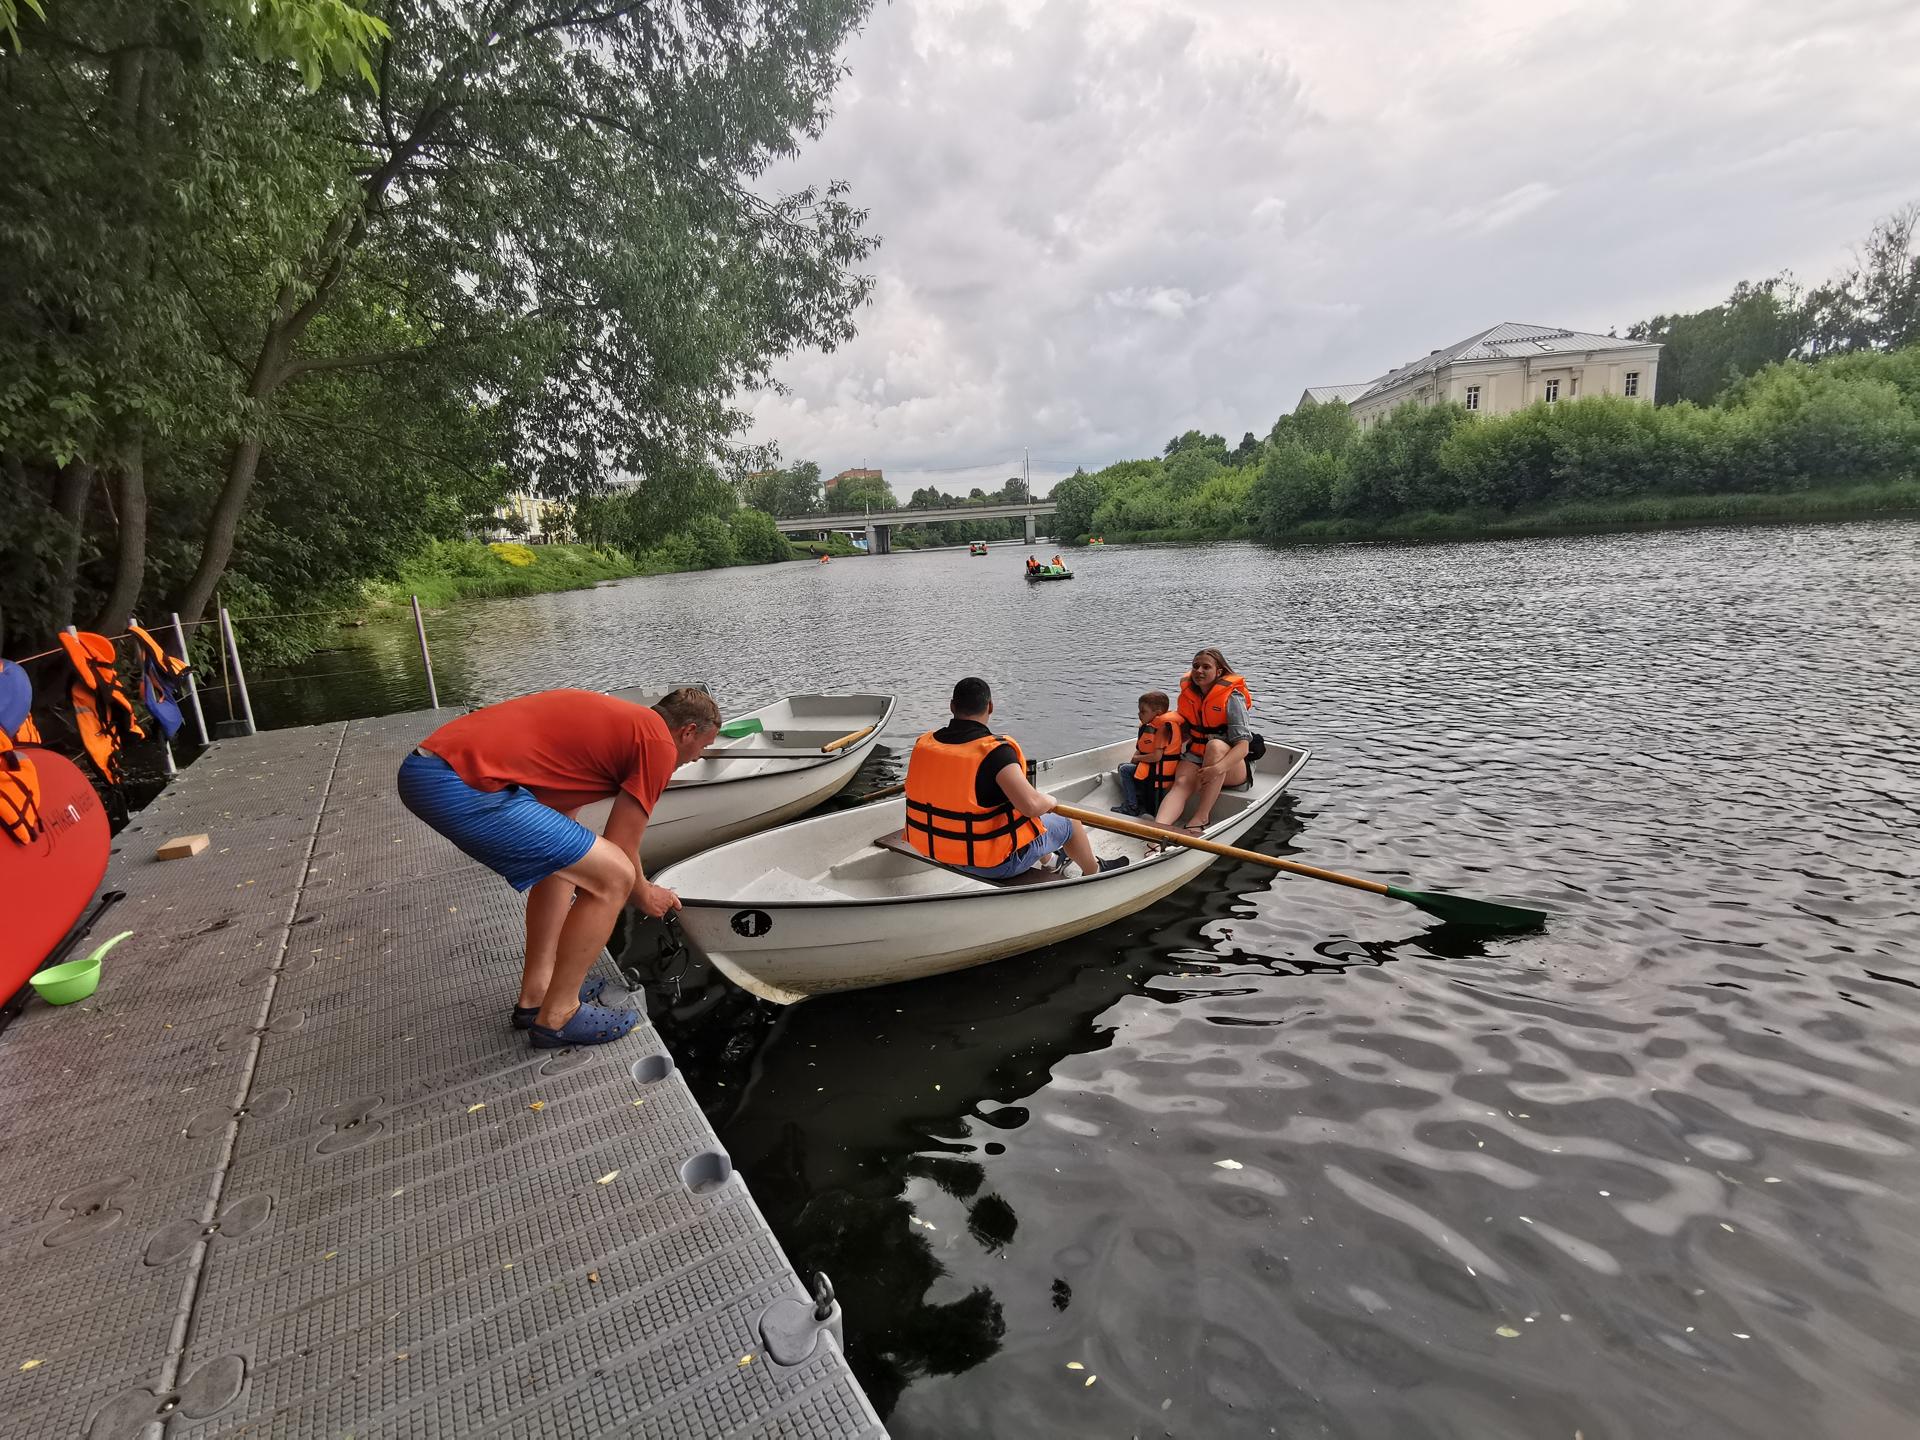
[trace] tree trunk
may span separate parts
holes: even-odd
[[[115,472],[113,494],[118,516],[118,546],[114,581],[93,628],[102,633],[116,634],[124,629],[138,601],[145,570],[148,501],[144,479],[144,443],[137,438],[126,449]]]
[[[227,478],[209,516],[200,561],[175,605],[185,622],[202,619],[230,558],[237,526],[244,513],[262,447],[259,437],[250,435],[237,442],[230,456]]]
[[[86,500],[94,480],[94,466],[89,462],[75,458],[59,470],[53,489],[52,508],[64,526],[59,536],[59,550],[53,563],[48,594],[51,612],[57,626],[72,622],[78,571],[84,534],[82,519]]]

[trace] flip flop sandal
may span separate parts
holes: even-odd
[[[531,1048],[552,1049],[609,1043],[623,1037],[639,1023],[639,1012],[632,1010],[619,1010],[583,1002],[564,1026],[554,1030],[535,1023],[528,1028]]]
[[[512,1008],[511,1023],[513,1029],[526,1030],[532,1027],[539,1011],[539,1006],[516,1006]],[[580,1002],[587,1003],[597,1001],[608,983],[604,977],[590,977],[582,984],[579,994]]]

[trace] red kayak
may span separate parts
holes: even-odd
[[[85,775],[65,757],[39,746],[22,746],[21,753],[32,760],[40,780],[40,813],[45,825],[35,840],[23,845],[0,833],[0,960],[0,1004],[15,994],[86,910],[104,877],[110,849],[110,826],[101,801]]]

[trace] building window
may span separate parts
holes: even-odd
[[[1551,379],[1544,382],[1544,398],[1546,403],[1551,404],[1557,403],[1559,396],[1560,383],[1558,379]]]
[[[1639,372],[1626,372],[1624,379],[1624,395],[1628,397],[1637,397],[1639,389]]]
[[[1579,394],[1579,387],[1580,381],[1578,376],[1571,378],[1569,384],[1569,398],[1577,398]]]
[[[1477,411],[1480,407],[1480,387],[1476,385],[1468,385],[1465,391],[1465,408],[1469,411]]]

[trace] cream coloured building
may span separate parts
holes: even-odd
[[[1596,395],[1614,395],[1653,403],[1660,345],[1548,326],[1506,322],[1388,372],[1366,386],[1358,397],[1328,396],[1347,400],[1352,414],[1364,430],[1402,404],[1452,401],[1477,414],[1508,414],[1540,402],[1551,404]],[[1356,387],[1316,387],[1306,393],[1318,399],[1320,391],[1348,391]]]

